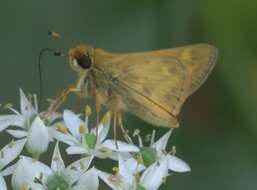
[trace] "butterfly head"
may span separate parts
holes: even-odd
[[[73,48],[70,49],[68,53],[69,63],[72,69],[77,72],[79,73],[83,73],[88,71],[88,70],[92,68],[93,64],[93,58],[94,48],[91,46],[86,45],[82,44],[84,45],[78,45]]]

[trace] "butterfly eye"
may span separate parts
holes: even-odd
[[[92,61],[89,55],[84,55],[82,56],[78,59],[77,60],[78,65],[82,68],[85,69],[87,69],[91,67],[92,63]]]

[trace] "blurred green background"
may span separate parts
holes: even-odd
[[[251,0],[230,0],[226,1],[218,0],[140,0],[121,1],[117,0],[102,1],[74,0],[39,1],[31,0],[1,0],[0,13],[0,88],[0,103],[12,102],[18,107],[18,88],[22,87],[25,92],[38,92],[39,81],[38,83],[37,62],[39,52],[42,48],[49,47],[65,50],[69,48],[68,44],[49,37],[46,32],[50,29],[57,31],[70,38],[76,43],[85,42],[104,49],[118,52],[143,51],[181,46],[196,43],[209,43],[215,45],[219,50],[219,55],[216,67],[207,81],[185,104],[180,115],[181,128],[175,130],[169,145],[177,146],[177,156],[186,161],[192,168],[192,172],[185,174],[173,174],[169,179],[169,189],[225,190],[229,189],[238,190],[249,190],[257,188],[257,151],[256,147],[257,139],[257,36],[257,1]],[[76,77],[63,58],[47,55],[43,57],[44,98],[53,97],[67,85],[73,83]],[[130,115],[126,115],[126,125],[130,128],[142,128],[144,133],[151,131],[152,127]],[[157,132],[161,136],[167,129],[162,129]],[[5,135],[1,135],[1,148],[3,145]]]

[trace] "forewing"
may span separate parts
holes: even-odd
[[[131,93],[126,95],[129,98],[134,98],[138,97],[138,94],[147,99],[153,103],[153,106],[158,106],[173,115],[175,115],[173,111],[179,103],[180,99],[183,95],[184,88],[187,74],[183,64],[180,63],[176,58],[167,56],[157,57],[149,57],[145,57],[137,64],[132,64],[127,67],[127,69],[118,79],[122,85],[130,89],[126,91],[130,93],[133,89],[137,94]]]
[[[178,114],[182,105],[188,96],[198,89],[205,80],[212,69],[215,63],[217,51],[213,46],[202,44],[197,45],[193,45],[180,48],[161,50],[143,53],[129,54],[123,55],[113,62],[109,73],[119,84],[120,88],[125,89],[127,98],[134,99],[140,96],[152,102],[154,106],[158,106],[175,117]],[[108,71],[107,67],[105,71]]]
[[[171,49],[168,53],[172,56],[176,57],[185,67],[188,73],[187,80],[186,92],[184,93],[185,97],[187,97],[196,91],[207,78],[212,70],[216,62],[218,52],[216,48],[213,46],[206,44],[196,44],[198,45],[193,45],[180,48]]]

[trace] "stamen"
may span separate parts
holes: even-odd
[[[14,140],[12,140],[8,145],[9,148],[12,148],[14,144]]]
[[[152,133],[150,146],[151,145],[155,144],[154,143],[156,132],[156,130],[153,130]]]
[[[88,133],[88,129],[89,128],[85,127],[82,123],[79,128],[79,132],[80,134],[84,134]]]
[[[48,31],[48,34],[53,37],[60,38],[61,37],[59,33],[52,31]]]
[[[141,136],[138,134],[140,134],[140,130],[139,129],[135,129],[133,133],[133,137],[136,137],[137,135],[139,143],[139,147],[143,147],[143,144]]]
[[[29,190],[31,188],[29,186],[24,184],[24,185],[21,186],[19,190]]]
[[[85,110],[85,116],[88,117],[92,114],[92,110],[90,106],[88,105],[86,105],[85,108],[84,112]]]
[[[151,134],[147,134],[144,139],[145,142],[147,143],[151,141]]]
[[[141,175],[138,173],[135,174],[135,179],[137,183],[141,183],[140,182]]]
[[[0,154],[0,158],[3,159],[4,157],[4,153],[1,149]]]
[[[176,153],[176,146],[172,146],[172,154],[175,155]]]
[[[36,111],[40,111],[38,109],[37,96],[36,94],[33,94],[34,104],[34,108],[35,106]]]
[[[108,111],[103,118],[102,121],[101,121],[104,127],[108,127],[109,123],[111,119],[111,113],[112,112]]]
[[[68,130],[62,123],[58,123],[54,126],[56,126],[57,130],[65,134],[69,133],[68,132]]]
[[[85,168],[85,166],[83,162],[79,162],[81,170],[84,170]]]
[[[172,149],[167,153],[170,154],[175,155],[176,153],[176,146],[172,146]]]
[[[3,108],[4,109],[9,109],[13,107],[14,106],[10,103],[8,103],[4,105]]]
[[[140,130],[139,129],[135,129],[133,133],[133,137],[137,136],[140,132]]]
[[[118,167],[114,167],[112,168],[113,172],[118,173],[119,172],[119,168]]]

